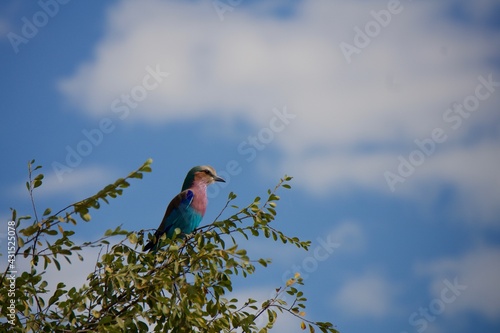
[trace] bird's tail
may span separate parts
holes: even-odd
[[[154,247],[156,244],[156,242],[150,241],[145,245],[145,247],[143,249],[144,253],[146,251],[151,251]]]
[[[156,248],[156,246],[159,240],[159,236],[157,232],[155,232],[155,233],[152,240],[151,240],[144,246],[143,251],[150,251]]]

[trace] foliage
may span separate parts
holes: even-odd
[[[239,233],[246,238],[263,236],[284,243],[288,243],[307,250],[311,243],[287,236],[272,226],[279,198],[276,192],[279,188],[289,188],[290,177],[285,176],[273,190],[268,191],[266,200],[257,197],[252,203],[241,209],[231,203],[237,196],[230,192],[226,205],[215,222],[199,229],[191,235],[161,240],[161,250],[149,253],[142,252],[142,247],[152,236],[149,231],[131,232],[118,227],[108,231],[98,240],[77,244],[71,239],[75,233],[67,225],[77,225],[77,218],[87,222],[91,220],[90,211],[118,196],[128,187],[130,179],[141,179],[144,173],[151,171],[151,160],[146,161],[139,169],[109,185],[93,196],[68,206],[53,214],[49,207],[39,218],[33,195],[34,189],[42,185],[43,174],[34,174],[41,166],[34,166],[34,160],[29,163],[29,180],[26,184],[33,205],[34,219],[29,216],[17,216],[17,211],[11,210],[17,233],[16,257],[30,260],[30,269],[17,275],[15,281],[15,296],[10,288],[9,266],[1,276],[0,302],[7,305],[15,298],[15,310],[2,305],[0,320],[4,329],[17,332],[191,332],[266,332],[273,327],[279,314],[287,313],[300,318],[300,327],[311,331],[337,332],[330,323],[310,321],[304,318],[305,296],[296,288],[303,283],[298,274],[276,290],[276,295],[260,304],[254,299],[241,300],[230,298],[236,276],[249,277],[255,270],[257,265],[268,266],[270,259],[251,260],[246,251],[238,246],[234,236]],[[83,261],[82,250],[98,246],[100,257],[81,288],[68,288],[61,282],[50,291],[42,273],[52,264],[59,271],[61,257],[70,263],[75,254]],[[228,207],[237,212],[224,220],[217,220]],[[283,300],[285,293],[293,298],[290,305]],[[257,325],[258,317],[264,325]]]

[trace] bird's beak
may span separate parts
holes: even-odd
[[[220,182],[224,182],[226,181],[222,178],[218,176],[214,175],[213,177],[214,181]]]

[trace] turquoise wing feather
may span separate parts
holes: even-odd
[[[165,233],[169,239],[172,237],[176,228],[180,228],[181,234],[188,234],[194,231],[201,221],[202,215],[194,210],[191,204],[194,198],[194,193],[190,189],[183,191],[173,198],[168,206],[163,219],[160,225],[156,231],[154,239],[147,244],[144,248],[144,251],[155,249],[159,239]]]

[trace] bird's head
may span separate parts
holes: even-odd
[[[192,168],[188,173],[184,181],[183,185],[182,190],[185,190],[191,187],[193,183],[197,182],[198,183],[206,184],[207,185],[211,184],[215,182],[225,182],[225,180],[217,175],[215,169],[210,166],[204,165],[202,166],[197,166]]]

